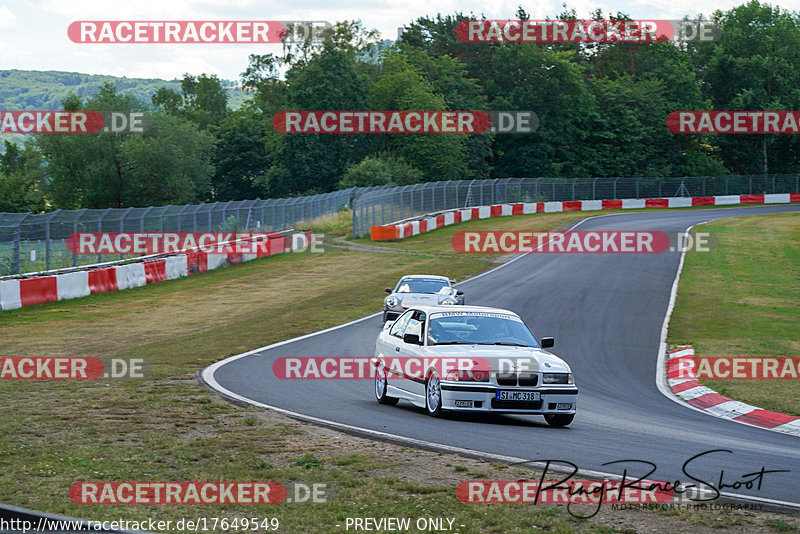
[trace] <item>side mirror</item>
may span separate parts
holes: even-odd
[[[554,345],[554,338],[552,337],[545,337],[541,338],[541,347],[544,348],[552,348]]]
[[[385,290],[386,293],[392,293],[392,288],[388,287],[386,287]]]
[[[419,335],[415,334],[404,334],[403,339],[404,343],[419,345],[422,345]]]
[[[456,295],[460,296],[465,294],[464,293],[462,290],[457,290],[456,293]]]
[[[456,282],[456,280],[454,279],[450,279],[450,283],[453,284],[457,283]]]

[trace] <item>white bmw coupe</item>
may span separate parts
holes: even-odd
[[[572,422],[576,411],[577,390],[569,364],[544,349],[554,346],[553,338],[543,337],[539,342],[517,314],[507,310],[478,306],[411,306],[393,322],[388,322],[378,336],[372,361],[375,366],[375,393],[378,403],[392,405],[403,399],[425,409],[430,416],[438,416],[444,411],[484,412],[531,415],[542,415],[550,426],[566,426]]]

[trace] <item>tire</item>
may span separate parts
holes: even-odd
[[[438,373],[434,370],[431,370],[428,375],[425,382],[425,388],[426,410],[427,414],[433,417],[440,417],[442,413],[442,394],[441,385]]]
[[[382,405],[397,405],[399,398],[389,397],[386,393],[388,382],[386,378],[386,374],[384,368],[377,369],[375,380],[375,393],[377,402]]]
[[[546,421],[550,426],[555,427],[564,427],[572,423],[575,415],[573,414],[546,414],[544,416]]]

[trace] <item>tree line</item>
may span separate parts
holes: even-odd
[[[800,140],[792,135],[690,135],[670,133],[665,124],[668,113],[679,110],[799,110],[800,102],[800,15],[755,0],[709,17],[722,31],[717,41],[576,44],[568,43],[466,43],[455,37],[458,23],[475,17],[460,13],[419,18],[406,26],[396,42],[383,41],[357,21],[340,22],[325,32],[325,40],[287,43],[280,54],[251,55],[241,81],[254,96],[238,109],[230,111],[224,86],[215,76],[185,76],[178,90],[162,86],[148,103],[118,92],[109,83],[88,99],[72,94],[62,102],[64,110],[147,110],[152,122],[144,133],[81,135],[37,135],[20,147],[8,147],[0,159],[0,211],[141,206],[276,197],[326,192],[349,186],[503,177],[656,177],[799,172]],[[282,134],[272,128],[272,115],[283,110],[370,110],[523,110],[535,112],[540,122],[537,132],[516,135]],[[597,10],[591,19],[630,19],[625,13],[605,14]],[[578,19],[576,12],[565,8],[555,19]],[[528,19],[522,8],[510,18]]]

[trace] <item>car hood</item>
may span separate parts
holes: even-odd
[[[520,370],[535,372],[571,372],[569,365],[562,359],[544,350],[530,347],[500,346],[472,344],[474,345],[453,345],[431,346],[425,347],[425,351],[429,356],[446,358],[467,357],[483,358],[488,361],[493,371],[511,371],[513,367]]]
[[[436,305],[441,303],[444,299],[453,297],[453,294],[437,294],[415,293],[394,293],[393,296],[399,299],[400,303],[403,307],[408,307],[426,305]]]

